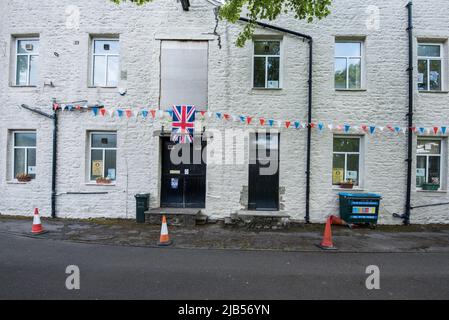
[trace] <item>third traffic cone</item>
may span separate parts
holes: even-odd
[[[41,221],[39,216],[39,212],[38,208],[35,208],[34,211],[33,223],[31,232],[34,234],[40,234],[45,232],[42,226]]]
[[[163,215],[162,218],[162,223],[161,230],[160,239],[157,244],[160,246],[168,246],[172,244],[172,242],[169,238],[167,223],[165,215]]]
[[[321,249],[328,250],[336,250],[337,248],[333,245],[332,238],[332,233],[331,228],[333,217],[334,216],[329,216],[327,219],[324,232],[323,238],[322,242],[317,246],[321,248]]]

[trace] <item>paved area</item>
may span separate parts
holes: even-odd
[[[349,253],[218,250],[179,249],[173,248],[151,248],[89,244],[31,238],[0,232],[0,299],[449,299],[449,253]],[[364,286],[367,276],[365,272],[367,265],[378,265],[380,272],[380,290],[369,290]],[[80,271],[80,290],[66,290],[65,283],[67,275],[65,271],[68,265],[77,265]]]
[[[257,231],[215,224],[209,224],[192,228],[170,227],[169,234],[174,243],[172,248],[221,249],[299,251],[310,252],[321,251],[315,246],[321,242],[324,226],[318,224],[293,226],[287,230],[265,231]],[[421,226],[378,226],[377,230],[365,229],[351,229],[341,226],[332,226],[333,239],[340,252],[449,252],[449,225],[431,225]],[[42,219],[44,228],[50,232],[36,237],[44,239],[59,240],[75,242],[146,247],[155,247],[160,233],[160,227],[146,224],[137,224],[132,220],[114,220],[108,219],[88,220]],[[32,222],[32,218],[0,216],[0,233],[29,236]]]

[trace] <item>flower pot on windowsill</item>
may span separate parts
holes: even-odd
[[[440,187],[440,185],[439,184],[431,183],[423,183],[422,186],[422,190],[430,190],[435,191],[439,189]]]
[[[107,178],[97,178],[96,181],[97,184],[111,184],[112,182],[112,180]]]
[[[30,175],[24,173],[21,173],[17,175],[16,178],[18,182],[29,182],[33,179],[32,178]]]
[[[341,183],[340,186],[341,188],[346,189],[353,189],[354,184],[353,183],[345,182],[346,183]]]

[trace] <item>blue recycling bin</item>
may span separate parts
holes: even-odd
[[[340,217],[346,222],[350,224],[364,224],[377,225],[379,210],[381,195],[372,193],[354,193],[341,192],[339,195]]]

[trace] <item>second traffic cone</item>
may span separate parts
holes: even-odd
[[[168,246],[172,244],[172,242],[169,238],[167,223],[165,215],[163,215],[162,218],[162,223],[161,230],[160,239],[157,244],[159,245],[157,246]]]
[[[335,216],[332,215],[331,218],[332,216],[332,221],[331,221],[333,225],[347,225],[347,223],[339,217]]]
[[[333,245],[332,237],[332,233],[331,228],[333,217],[331,216],[330,215],[327,219],[326,223],[323,237],[322,242],[317,246],[320,247],[321,249],[328,250],[334,250],[338,249]]]
[[[39,216],[39,212],[38,208],[35,208],[34,210],[33,223],[31,232],[34,234],[41,234],[45,232],[42,226],[41,221]]]

